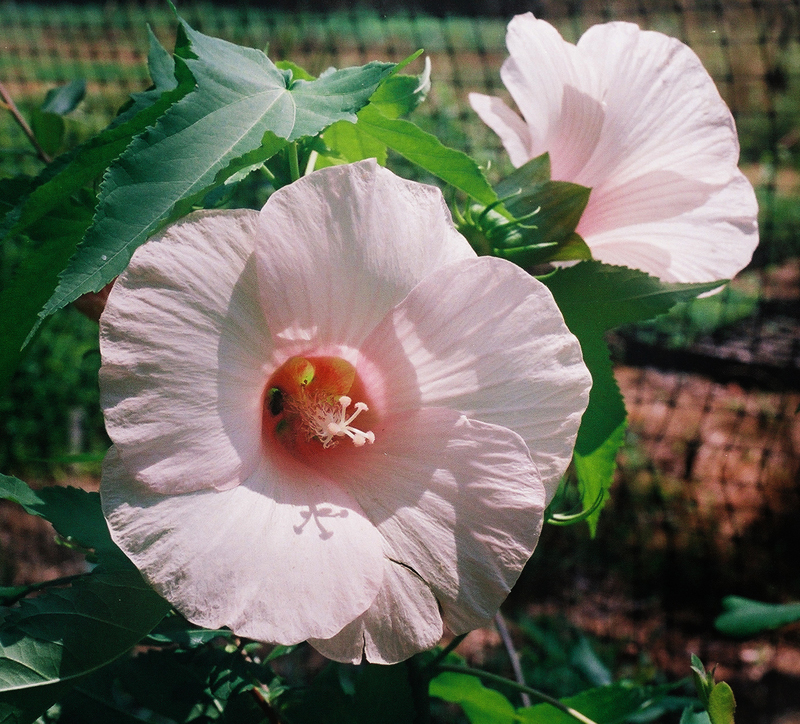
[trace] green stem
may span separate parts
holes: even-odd
[[[476,669],[466,667],[442,664],[437,668],[442,671],[465,674],[475,676],[481,679],[506,686],[529,694],[554,707],[583,724],[597,724],[597,723],[576,710],[566,705],[560,701],[540,691],[498,675]]]
[[[296,142],[292,142],[288,147],[289,160],[291,177],[293,182],[298,180],[300,177],[299,163],[297,146]]]

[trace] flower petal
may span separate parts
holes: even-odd
[[[214,487],[222,489],[238,484],[253,472],[260,458],[262,393],[266,378],[264,366],[272,351],[259,303],[253,251],[258,212],[244,211],[198,212],[167,228],[161,235],[139,248],[111,291],[99,328],[103,363],[100,373],[101,399],[108,431],[130,475],[159,492],[180,492]]]
[[[545,491],[522,439],[508,429],[471,420],[452,410],[428,408],[384,418],[375,430],[375,444],[358,449],[358,464],[354,464],[355,456],[332,456],[324,461],[325,470],[353,496],[384,538],[388,557],[414,571],[430,587],[442,607],[446,624],[457,634],[484,624],[494,615],[511,588],[538,541],[545,504]]]
[[[739,146],[733,117],[695,52],[678,40],[658,32],[642,31],[632,23],[614,22],[591,27],[575,46],[563,40],[556,29],[529,13],[515,17],[509,24],[507,38],[510,55],[500,74],[522,113],[529,131],[527,137],[498,105],[482,100],[481,116],[501,136],[515,166],[548,151],[553,179],[577,183],[593,189],[577,230],[599,260],[643,269],[668,281],[706,281],[730,278],[747,264],[757,243],[756,208],[752,188],[737,169]],[[521,138],[530,152],[525,157]]]
[[[469,417],[511,429],[523,438],[546,486],[548,502],[552,497],[569,462],[582,415],[586,407],[591,380],[577,340],[569,331],[558,308],[546,287],[515,265],[503,260],[485,257],[448,264],[422,281],[384,320],[362,347],[360,368],[380,367],[385,386],[393,390],[393,410],[412,409],[423,406],[445,406],[459,411]]]
[[[282,470],[267,463],[239,487],[224,491],[207,490],[177,495],[160,496],[131,478],[112,446],[104,465],[101,499],[113,538],[155,589],[192,622],[212,629],[227,626],[239,635],[271,643],[294,644],[310,637],[329,638],[365,611],[371,605],[381,587],[384,571],[381,536],[348,494],[301,464]]]
[[[372,663],[391,664],[405,660],[415,654],[433,648],[441,638],[443,627],[436,599],[428,586],[409,568],[387,559],[383,586],[369,609],[335,636],[329,639],[312,639],[308,642],[326,657],[338,661],[359,664],[364,656]]]
[[[655,170],[669,170],[695,180],[711,184],[725,184],[734,172],[740,154],[734,121],[710,76],[695,53],[679,40],[657,32],[641,30],[632,23],[609,23],[590,28],[580,39],[577,49],[600,74],[603,81],[603,102],[606,107],[606,122],[594,156],[579,176],[568,179],[592,187],[598,187],[606,181],[619,185]]]
[[[630,266],[641,269],[668,282],[698,282],[729,279],[748,264],[758,243],[757,202],[752,186],[742,174],[738,172],[726,186],[711,193],[703,204],[668,219],[659,219],[657,210],[653,206],[661,206],[664,214],[681,207],[683,191],[691,184],[687,181],[672,187],[665,183],[660,190],[660,195],[638,194],[632,189],[626,200],[619,199],[620,208],[626,208],[632,223],[616,227],[610,224],[608,229],[591,234],[593,256],[604,263]],[[650,222],[644,221],[651,212],[657,219]],[[610,203],[603,208],[612,208]]]
[[[549,151],[553,178],[581,182],[573,177],[586,163],[594,151],[599,139],[605,116],[605,108],[602,102],[602,85],[597,73],[575,46],[565,41],[553,26],[529,13],[514,17],[508,26],[507,43],[511,57],[505,61],[501,70],[501,77],[523,115],[528,126],[531,139],[531,158]]]
[[[473,109],[478,115],[500,138],[514,166],[520,166],[535,156],[532,143],[529,128],[520,116],[512,110],[499,98],[476,93],[469,93],[469,101]]]
[[[356,347],[385,314],[422,278],[447,261],[476,256],[467,242],[455,229],[441,194],[437,188],[401,179],[372,160],[323,169],[275,192],[261,212],[257,253],[262,302],[272,335],[286,347],[285,357],[294,353],[310,340],[319,348],[327,345]]]

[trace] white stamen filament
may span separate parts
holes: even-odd
[[[355,412],[347,418],[347,409],[352,402],[350,397],[343,395],[338,399],[338,407],[333,409],[327,405],[316,408],[309,423],[314,435],[318,438],[326,449],[336,443],[336,437],[346,436],[350,438],[355,446],[362,446],[367,443],[374,443],[375,437],[373,431],[363,431],[353,427],[352,423],[362,411],[368,411],[368,406],[362,402],[355,403]]]

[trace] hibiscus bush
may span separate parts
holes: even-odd
[[[44,166],[39,175],[3,179],[2,234],[19,251],[14,274],[0,291],[0,383],[7,384],[46,319],[72,304],[99,320],[101,405],[109,440],[99,495],[68,487],[32,488],[16,477],[0,475],[1,496],[50,521],[62,540],[86,554],[86,574],[2,590],[0,709],[5,721],[425,722],[462,716],[471,722],[650,721],[670,710],[684,722],[732,722],[733,695],[695,660],[696,701],[673,697],[671,687],[644,687],[595,676],[594,686],[562,701],[517,680],[467,666],[454,650],[467,631],[494,624],[502,631],[512,664],[519,664],[499,609],[535,548],[543,525],[585,523],[594,531],[610,488],[625,429],[625,411],[603,334],[619,325],[656,317],[679,303],[716,292],[750,260],[757,241],[755,195],[737,166],[739,146],[731,115],[693,51],[674,39],[621,22],[594,27],[574,46],[529,13],[511,20],[502,78],[522,115],[495,98],[472,95],[474,111],[499,135],[516,170],[492,186],[479,164],[408,120],[430,90],[430,67],[418,53],[399,64],[377,61],[312,76],[300,66],[200,33],[180,19],[173,53],[150,37],[151,89],[134,95],[108,127],[84,143],[53,158],[58,112],[45,109],[31,129],[7,97],[7,104],[36,147]],[[402,178],[388,167],[398,156],[442,182],[435,187]],[[65,108],[77,100],[75,87],[65,90]]]

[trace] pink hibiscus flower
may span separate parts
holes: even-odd
[[[565,42],[554,27],[529,13],[513,18],[508,27],[507,44],[510,55],[501,68],[502,79],[521,112],[524,120],[497,98],[471,93],[472,108],[500,137],[515,167],[546,152],[550,154],[552,178],[591,187],[588,204],[577,228],[595,258],[606,263],[634,267],[671,282],[697,282],[729,279],[748,263],[757,244],[757,205],[752,186],[738,168],[739,146],[733,118],[696,54],[680,41],[657,32],[642,31],[635,24],[616,22],[591,27],[575,45]]]
[[[243,637],[286,644],[308,640],[327,657],[343,661],[396,662],[438,643],[444,621],[457,633],[482,625],[494,615],[536,545],[545,507],[569,461],[591,382],[578,346],[546,288],[513,264],[477,256],[454,228],[439,189],[401,179],[370,161],[321,170],[275,193],[261,211],[197,211],[140,248],[111,291],[101,322],[101,398],[113,446],[104,465],[101,498],[112,536],[157,590],[191,621],[210,628],[227,626]]]

